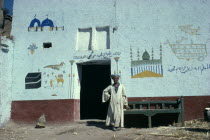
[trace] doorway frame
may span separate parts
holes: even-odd
[[[82,87],[81,83],[82,79],[82,66],[87,65],[109,65],[110,67],[110,74],[112,70],[111,59],[106,59],[104,60],[96,60],[81,62],[75,64],[77,64],[78,74],[80,82],[80,87],[79,96],[79,100],[80,104],[79,109],[80,111],[78,112],[80,116],[80,120],[84,120],[85,119],[81,119],[81,88],[82,90],[81,86]],[[111,80],[110,78],[110,82],[111,84]]]

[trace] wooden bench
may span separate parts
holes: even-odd
[[[130,108],[129,110],[124,110],[124,115],[133,114],[142,114],[148,117],[148,127],[151,128],[152,126],[152,116],[154,116],[156,114],[174,113],[178,113],[178,121],[179,123],[182,122],[182,126],[184,126],[184,99],[182,96],[175,101],[142,101],[128,102],[128,104]]]

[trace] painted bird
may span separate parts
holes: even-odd
[[[46,68],[51,68],[56,70],[60,70],[60,66],[61,67],[66,63],[62,62],[58,65],[50,65],[43,67]]]

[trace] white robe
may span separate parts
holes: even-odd
[[[117,94],[115,91],[115,87],[112,85],[109,86],[105,89],[104,89],[102,97],[102,102],[107,102],[111,97],[109,105],[108,110],[106,121],[106,126],[111,126],[109,125],[116,127],[124,127],[124,112],[123,105],[127,105],[127,98],[125,93],[125,89],[123,85],[121,83],[118,88]]]

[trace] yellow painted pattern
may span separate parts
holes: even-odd
[[[159,74],[149,71],[146,71],[142,72],[131,77],[132,78],[138,78],[151,77],[163,77],[163,75]]]

